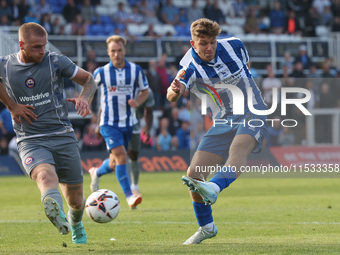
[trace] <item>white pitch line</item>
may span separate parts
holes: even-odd
[[[216,223],[220,225],[235,224],[245,224],[264,225],[262,224],[269,225],[285,224],[306,225],[340,225],[340,222],[288,222],[259,222],[245,221],[243,222],[218,222]],[[154,221],[152,222],[148,221],[144,222],[140,221],[120,221],[116,220],[111,223],[118,224],[155,224],[172,225],[176,224],[180,225],[193,224],[197,224],[196,222],[164,221]],[[30,223],[28,224],[35,223],[49,223],[50,225],[50,221],[45,221],[17,220],[18,221],[12,220],[0,220],[0,224],[5,223]],[[99,224],[92,221],[83,221],[83,223],[90,224]]]

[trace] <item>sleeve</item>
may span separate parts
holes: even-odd
[[[101,69],[100,67],[95,70],[93,75],[94,79],[98,86],[102,84],[102,80]]]
[[[189,68],[187,68],[183,67],[185,68],[180,69],[177,74],[176,77],[186,88],[187,89],[191,87],[191,84],[195,77],[195,74],[193,70]]]
[[[136,67],[139,69],[138,72],[138,87],[140,90],[144,90],[149,88],[148,80],[147,79],[141,67],[140,66]]]
[[[64,55],[59,55],[58,57],[61,73],[62,76],[67,78],[72,79],[76,74],[78,72],[78,68],[75,63],[72,62],[69,58]]]

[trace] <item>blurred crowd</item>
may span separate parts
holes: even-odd
[[[223,32],[233,31],[255,34],[263,33],[288,34],[302,36],[316,36],[316,29],[319,25],[331,31],[340,32],[340,0],[279,0],[275,1],[267,0],[138,0],[119,0],[115,1],[103,0],[0,0],[0,27],[17,26],[27,22],[36,22],[45,27],[49,34],[56,35],[70,34],[75,35],[103,35],[120,34],[126,36],[131,36],[132,25],[148,25],[143,27],[139,27],[133,31],[133,35],[158,37],[162,31],[155,31],[154,27],[158,24],[172,26],[173,30],[167,30],[167,35],[190,35],[190,25],[194,20],[204,17],[214,20],[227,28]],[[238,26],[242,30],[234,30]]]

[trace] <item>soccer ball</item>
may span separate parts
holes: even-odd
[[[98,223],[106,223],[111,221],[116,218],[119,212],[120,208],[120,203],[118,197],[115,193],[110,190],[106,189],[101,189],[94,192],[88,197],[86,201],[85,210],[88,216],[94,221]]]

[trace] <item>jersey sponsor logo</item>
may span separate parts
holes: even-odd
[[[26,78],[25,84],[27,88],[33,88],[35,85],[35,80],[32,78],[28,78],[27,80]]]
[[[116,92],[117,86],[113,86],[115,87],[110,87],[109,90],[111,92]]]
[[[32,157],[27,157],[25,160],[25,165],[27,165],[31,164],[34,160],[34,158]]]

